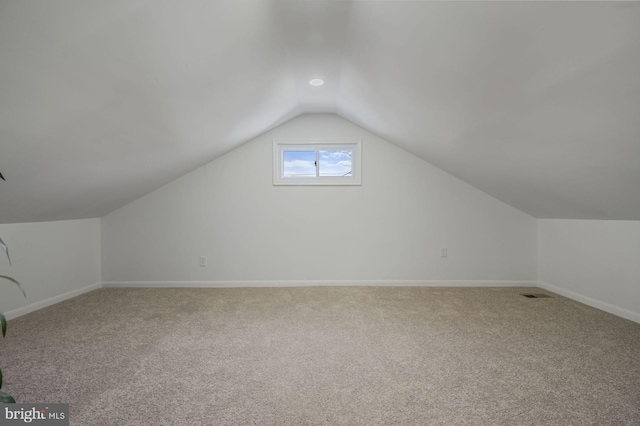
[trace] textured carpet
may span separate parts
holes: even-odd
[[[0,360],[5,376],[4,388],[22,402],[70,402],[72,425],[601,425],[640,425],[640,325],[555,295],[542,299],[526,299],[521,292],[549,293],[539,289],[492,288],[317,287],[305,288],[175,289],[101,289],[10,321],[7,339],[0,341]]]

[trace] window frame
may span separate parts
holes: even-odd
[[[362,169],[362,160],[361,139],[305,139],[285,140],[273,139],[273,185],[288,185],[309,186],[326,185],[331,186],[335,185],[340,186],[354,186],[361,185]],[[319,176],[319,151],[348,150],[352,151],[351,176]],[[315,151],[316,155],[316,176],[302,177],[284,177],[284,151]]]

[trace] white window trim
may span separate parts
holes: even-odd
[[[362,167],[361,140],[357,139],[315,139],[277,140],[273,139],[273,185],[302,185],[306,186],[327,185],[361,185]],[[309,150],[313,149],[317,151],[325,149],[330,150],[348,149],[353,151],[352,166],[352,176],[346,177],[333,177],[321,176],[302,178],[283,177],[283,151],[292,149]]]

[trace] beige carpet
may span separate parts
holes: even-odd
[[[0,361],[5,374],[5,387],[21,402],[62,402],[71,403],[71,425],[559,425],[640,425],[640,325],[561,297],[528,300],[519,293],[543,290],[515,288],[458,288],[318,287],[312,288],[194,289],[101,289],[11,321],[7,340],[0,342]]]

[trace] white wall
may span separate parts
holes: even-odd
[[[100,219],[0,225],[0,235],[11,248],[13,267],[0,258],[0,275],[14,276],[24,284],[28,295],[26,300],[10,282],[1,281],[0,309],[11,318],[99,287],[102,279],[108,285],[282,285],[318,284],[533,285],[536,279],[545,288],[640,323],[640,221],[537,220],[498,201],[391,144],[334,115],[306,115],[290,121],[197,170]],[[272,185],[272,142],[273,138],[359,138],[363,140],[363,185],[354,187],[289,187]],[[198,267],[198,256],[208,256],[209,267]],[[439,258],[440,247],[448,247],[449,257]]]
[[[561,220],[539,220],[539,279],[543,287],[590,305],[640,323],[640,221]]]
[[[100,248],[100,219],[95,219],[65,221],[9,224],[0,224],[0,236],[9,247],[12,263],[10,267],[4,252],[0,252],[0,275],[10,276],[21,282],[27,294],[25,299],[15,285],[5,280],[0,280],[0,310],[10,319],[99,287],[101,283]]]
[[[336,282],[419,280],[451,280],[464,285],[462,280],[515,281],[536,280],[537,232],[535,219],[483,193],[393,145],[334,115],[303,115],[259,137],[204,166],[102,218],[102,268],[105,285],[130,285],[168,282],[172,285],[246,285],[293,284],[308,280]],[[363,186],[343,187],[297,187],[272,185],[272,142],[273,138],[358,138],[363,140]],[[200,255],[208,257],[209,267],[198,267]],[[448,247],[449,258],[439,257],[441,247]]]

